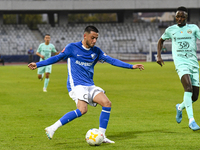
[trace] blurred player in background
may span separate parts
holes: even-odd
[[[161,50],[163,46],[164,41],[167,39],[171,39],[172,41],[172,53],[175,66],[185,92],[184,91],[183,101],[181,104],[177,104],[176,107],[176,119],[177,123],[180,123],[182,119],[182,111],[185,107],[189,120],[189,128],[190,128],[195,131],[195,130],[199,130],[200,128],[196,123],[194,119],[192,103],[196,101],[198,99],[199,93],[199,67],[198,60],[196,54],[197,47],[196,44],[196,38],[200,39],[200,30],[198,26],[193,24],[187,24],[188,12],[186,8],[184,7],[179,7],[176,12],[176,16],[175,17],[177,24],[178,25],[173,25],[167,28],[162,36],[158,42],[157,57],[157,62],[161,67],[164,63],[161,57]]]
[[[37,50],[36,55],[38,55],[40,57],[40,61],[42,61],[47,59],[51,57],[52,52],[57,55],[58,54],[59,54],[56,50],[54,45],[50,43],[50,35],[48,34],[46,34],[44,38],[45,42],[40,44]],[[45,78],[44,83],[43,92],[47,92],[47,88],[49,81],[49,77],[52,70],[52,65],[47,65],[49,66],[45,66],[38,69],[38,77],[41,81],[43,78],[44,72],[45,74]]]
[[[109,140],[105,135],[110,115],[111,109],[111,101],[107,97],[103,89],[94,85],[93,77],[95,64],[99,61],[104,62],[104,61],[111,64],[115,66],[132,69],[138,68],[142,71],[145,67],[141,64],[132,65],[113,58],[107,55],[99,48],[95,46],[98,36],[98,29],[93,26],[87,26],[84,31],[83,40],[79,42],[75,43],[68,44],[59,55],[54,56],[44,61],[36,63],[31,63],[27,66],[32,70],[43,66],[52,64],[57,62],[63,59],[67,59],[68,69],[68,73],[67,88],[69,92],[69,96],[75,101],[77,108],[76,110],[71,111],[67,113],[56,122],[52,125],[46,128],[46,134],[50,140],[53,136],[55,131],[60,127],[68,123],[74,119],[80,117],[86,113],[87,111],[88,104],[95,107],[98,104],[102,106],[102,109],[99,120],[99,130],[103,132],[104,136],[104,143],[114,143],[114,141]]]
[[[0,53],[0,64],[1,62],[3,66],[4,64],[4,60],[2,55]]]
[[[28,63],[34,62],[33,61],[34,49],[33,51],[32,47],[30,47],[30,49],[28,51],[29,58],[29,62]]]

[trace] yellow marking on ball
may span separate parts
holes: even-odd
[[[95,139],[98,135],[99,134],[94,134],[92,131],[91,134],[89,138],[89,139],[93,139],[91,140],[96,141],[96,139]]]

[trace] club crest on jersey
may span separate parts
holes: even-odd
[[[192,30],[190,29],[188,29],[187,32],[188,34],[192,34]]]
[[[61,52],[63,53],[65,51],[65,47]]]
[[[94,52],[93,54],[91,54],[92,59],[94,59],[96,55]]]

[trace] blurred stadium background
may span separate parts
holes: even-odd
[[[83,32],[86,25],[94,25],[100,30],[100,35],[96,45],[109,55],[116,58],[123,60],[148,61],[155,61],[155,53],[157,49],[157,42],[167,26],[174,24],[174,16],[177,7],[184,6],[188,8],[189,12],[188,22],[200,25],[200,2],[196,0],[191,1],[183,0],[176,1],[172,0],[110,0],[0,0],[0,53],[6,62],[28,62],[28,51],[31,46],[36,53],[37,48],[42,41],[43,43],[43,36],[48,32],[51,36],[51,43],[53,43],[58,51],[61,51],[68,43],[75,42],[82,40]],[[171,45],[170,41],[165,44],[167,50],[165,58],[171,60]],[[38,58],[35,54],[34,61],[38,61]],[[198,50],[200,50],[200,44],[198,41]]]

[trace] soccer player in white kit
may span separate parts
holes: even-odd
[[[200,39],[200,30],[198,26],[194,24],[187,24],[186,21],[187,23],[188,12],[186,8],[182,6],[177,9],[176,16],[176,22],[178,23],[167,28],[162,36],[158,42],[158,44],[157,63],[162,66],[164,63],[161,57],[161,50],[163,46],[163,42],[167,39],[171,39],[172,41],[172,53],[175,66],[180,79],[183,86],[184,90],[183,102],[181,104],[177,104],[176,107],[176,120],[179,124],[182,120],[182,110],[186,108],[187,116],[188,114],[189,124],[189,128],[195,131],[195,130],[199,130],[200,128],[196,123],[194,119],[193,112],[192,103],[196,101],[198,99],[199,93],[199,67],[198,60],[196,55],[197,45],[196,47],[196,42],[197,38]]]
[[[77,109],[69,112],[62,117],[56,122],[52,125],[46,128],[45,129],[47,135],[49,139],[52,139],[55,131],[60,127],[66,124],[76,118],[80,117],[87,112],[88,104],[92,106],[96,106],[98,104],[102,106],[102,109],[99,120],[99,130],[103,132],[104,136],[104,143],[114,143],[114,141],[109,140],[105,135],[110,115],[111,109],[111,102],[105,94],[103,89],[94,85],[93,79],[94,69],[95,64],[99,61],[104,62],[104,61],[111,64],[115,66],[132,69],[138,68],[142,71],[145,67],[141,64],[132,65],[113,58],[107,55],[99,48],[95,46],[98,36],[98,29],[93,26],[87,26],[84,31],[83,40],[79,42],[73,43],[68,44],[62,51],[59,55],[54,56],[46,60],[36,63],[31,63],[27,66],[33,70],[40,67],[51,64],[55,63],[63,59],[67,59],[68,69],[68,73],[67,88],[69,92],[69,96],[76,102]]]

